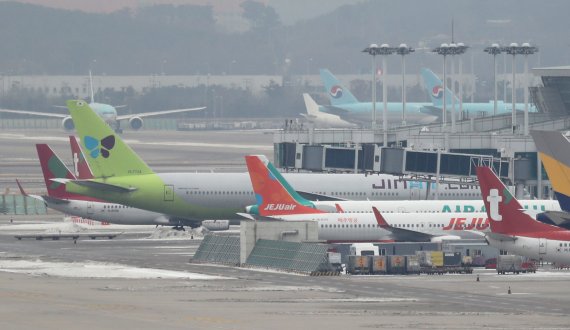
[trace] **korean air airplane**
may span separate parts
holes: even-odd
[[[111,127],[117,132],[121,132],[120,122],[126,120],[127,120],[130,128],[134,130],[142,129],[144,123],[143,118],[171,114],[203,110],[205,107],[188,108],[150,112],[122,115],[118,115],[117,108],[126,107],[124,106],[114,106],[107,104],[95,102],[91,72],[89,72],[90,84],[90,107]],[[0,109],[0,113],[9,113],[25,115],[58,118],[62,118],[62,125],[65,130],[73,130],[75,126],[72,119],[69,115],[55,113],[39,112],[22,110]]]
[[[432,113],[436,113],[436,109],[441,112],[443,108],[443,84],[439,77],[428,68],[422,68],[421,73],[424,84],[432,101],[432,104],[435,109]],[[493,115],[494,109],[494,100],[492,100],[487,103],[467,103],[463,102],[462,109],[469,117],[477,117]],[[459,100],[457,96],[453,94],[451,90],[446,87],[446,109],[448,112],[452,111],[453,99],[455,99],[455,108],[458,113],[459,111]],[[512,110],[512,103],[506,103],[501,100],[497,100],[497,114],[501,114],[510,113]],[[517,111],[524,111],[524,103],[516,103],[515,106]],[[536,112],[537,110],[536,106],[529,103],[529,112]]]
[[[329,97],[331,105],[320,105],[319,111],[338,116],[342,119],[351,122],[371,122],[372,102],[362,102],[358,101],[348,88],[341,83],[329,70],[325,69],[320,70],[321,79],[325,87],[325,91]],[[430,103],[406,102],[406,123],[426,124],[434,122],[439,117],[425,111],[427,107],[433,105]],[[397,123],[401,122],[403,106],[401,102],[387,102],[388,112],[387,122]],[[376,102],[377,121],[381,122],[383,107],[383,102]]]

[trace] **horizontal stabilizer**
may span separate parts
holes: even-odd
[[[265,216],[255,215],[247,213],[235,213],[238,215],[246,219],[243,220],[250,221],[264,221],[283,222],[284,220],[277,218],[267,217]]]
[[[89,180],[80,180],[58,179],[51,179],[51,181],[65,183],[71,182],[80,186],[98,190],[112,192],[127,193],[132,192],[137,190],[137,188],[131,187],[132,188],[127,188],[120,186],[112,184],[95,181]]]

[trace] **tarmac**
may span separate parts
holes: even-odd
[[[541,268],[536,274],[498,275],[492,270],[477,269],[470,275],[359,276],[313,277],[268,270],[189,263],[200,242],[199,235],[170,235],[165,229],[150,227],[120,228],[122,234],[113,239],[45,240],[17,240],[13,235],[54,230],[117,231],[117,228],[79,228],[75,225],[62,224],[62,215],[52,214],[48,216],[14,216],[11,224],[9,216],[0,216],[0,329],[99,329],[103,328],[170,329],[427,329],[569,329],[570,320],[570,271]],[[244,170],[243,154],[262,153],[272,157],[272,136],[261,131],[219,132],[125,132],[126,139],[137,140],[132,147],[154,168],[207,170],[210,166],[219,170]],[[0,133],[0,156],[0,179],[7,181],[14,174],[24,175],[32,182],[41,175],[36,164],[34,143],[49,142],[61,156],[68,156],[67,133],[56,131],[27,133],[16,131]],[[7,134],[21,134],[11,138]]]

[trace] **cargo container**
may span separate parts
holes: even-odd
[[[409,274],[419,274],[421,270],[419,261],[419,257],[415,255],[410,255],[412,256],[406,256],[406,272]]]
[[[371,257],[369,256],[349,255],[348,258],[347,269],[347,273],[352,274],[368,274],[370,273],[370,269]]]
[[[462,262],[462,256],[460,252],[446,252],[445,254],[444,252],[443,260],[444,266],[460,266]]]
[[[443,252],[441,251],[417,251],[415,256],[418,256],[418,259],[420,266],[425,267],[442,267],[444,264]]]
[[[514,273],[515,274],[532,272],[536,272],[536,268],[534,263],[528,260],[524,257],[513,255],[500,255],[497,257],[496,268],[498,274]]]
[[[372,263],[371,270],[372,274],[387,274],[388,270],[387,264],[387,260],[386,256],[372,256]]]
[[[388,273],[393,274],[405,274],[406,272],[406,256],[393,255],[391,256],[387,256],[388,272]]]

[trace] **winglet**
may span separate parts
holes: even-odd
[[[340,204],[336,203],[335,202],[335,207],[338,213],[344,213],[344,211],[341,206]]]
[[[379,211],[376,207],[372,207],[374,215],[379,226],[380,227],[385,229],[391,227],[386,221]]]
[[[21,184],[20,183],[18,179],[16,179],[16,182],[22,195],[24,196],[28,196],[28,195],[25,191]]]

